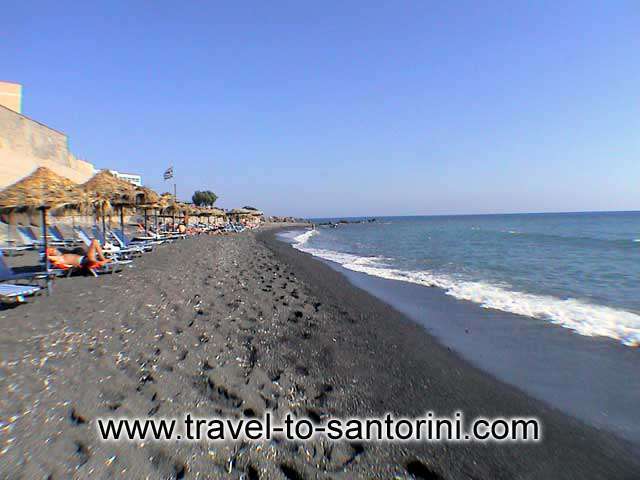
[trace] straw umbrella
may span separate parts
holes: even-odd
[[[175,225],[175,220],[176,214],[181,211],[181,206],[176,200],[175,196],[169,193],[165,193],[161,195],[160,203],[162,206],[164,214],[171,214],[173,224]]]
[[[136,206],[143,209],[144,213],[144,222],[145,236],[148,230],[147,219],[147,209],[150,208],[155,209],[158,207],[160,200],[160,196],[154,191],[147,187],[136,187]]]
[[[183,221],[185,225],[186,226],[187,226],[190,214],[194,212],[196,210],[189,205],[185,203],[180,203],[179,206],[181,213],[182,211],[183,217]]]
[[[189,209],[187,212],[189,216],[191,216],[196,217],[198,225],[200,222],[201,217],[203,214],[202,210],[200,207],[189,205]],[[185,223],[187,223],[186,220]]]
[[[163,193],[160,197],[158,204],[158,208],[156,211],[156,215],[155,222],[156,232],[158,232],[158,213],[161,212],[164,214],[174,203],[174,196],[169,193]]]
[[[223,217],[225,216],[225,212],[221,209],[214,207],[208,207],[204,209],[203,210],[203,214],[207,216],[207,224],[210,225],[211,221],[210,222],[211,217]]]
[[[120,222],[122,231],[124,232],[123,207],[135,205],[136,199],[136,190],[134,185],[126,181],[116,177],[107,170],[102,170],[81,186],[85,192],[94,196],[94,205],[101,211],[103,232],[106,233],[105,226],[105,211],[112,206],[118,206],[120,211]]]
[[[250,223],[252,224],[256,222],[259,223],[259,218],[263,216],[263,212],[256,209],[250,208],[237,208],[230,211],[232,218],[235,218],[235,221],[240,223],[244,220],[245,223]]]
[[[40,167],[31,174],[6,188],[0,194],[0,211],[8,212],[17,211],[30,211],[39,210],[41,214],[41,226],[45,252],[44,259],[44,266],[48,271],[48,262],[46,251],[48,245],[47,224],[47,211],[81,206],[89,201],[88,197],[77,184],[66,178],[59,175],[45,167]]]
[[[207,219],[207,226],[211,225],[210,224],[210,219],[212,215],[213,211],[213,209],[209,207],[202,207],[199,211],[199,216],[205,216]]]
[[[224,219],[226,216],[226,214],[224,210],[216,207],[212,207],[211,210],[211,216],[212,216]],[[218,224],[218,223],[216,220],[216,224]]]

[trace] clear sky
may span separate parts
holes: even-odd
[[[162,181],[162,171],[172,163],[176,169],[179,197],[187,200],[195,189],[214,189],[222,207],[254,205],[270,213],[315,216],[425,214],[640,209],[640,1],[379,2],[375,1],[264,2],[126,1],[87,2],[10,0],[3,2],[0,29],[0,79],[24,83],[24,114],[69,134],[72,151],[99,166],[141,174],[145,183],[162,192],[172,188]]]

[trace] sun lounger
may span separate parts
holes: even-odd
[[[0,301],[12,301],[23,302],[25,296],[29,296],[39,292],[42,288],[38,286],[28,285],[0,284]]]
[[[14,282],[20,280],[47,280],[47,289],[49,285],[48,281],[62,272],[54,270],[46,271],[15,272],[6,262],[1,251],[0,253],[0,282]],[[11,283],[10,284],[0,283],[0,300],[6,301],[8,299],[14,301],[14,300],[23,301],[22,297],[38,292],[43,288],[38,285],[27,285]]]
[[[147,250],[140,246],[129,246],[121,244],[120,240],[113,235],[113,231],[108,230],[109,237],[108,239],[99,227],[93,225],[92,230],[94,236],[101,244],[105,252],[109,251],[116,252],[119,254],[125,254],[138,255],[143,253]]]
[[[106,245],[106,239],[104,235],[100,229],[95,225],[94,225],[91,230],[91,231],[93,238],[97,239],[102,246]]]
[[[141,242],[143,241],[134,242],[128,239],[126,235],[119,229],[115,229],[111,231],[113,237],[118,243],[121,248],[139,248],[146,252],[151,252],[154,246],[162,242],[149,241]]]
[[[174,241],[175,239],[169,237],[169,236],[157,233],[153,229],[149,228],[145,233],[146,234],[133,235],[131,240],[134,242],[158,242],[158,244],[170,242]]]
[[[141,245],[147,247],[151,247],[165,243],[169,240],[167,239],[162,239],[154,238],[145,240],[141,238],[131,238],[124,233],[121,229],[114,229],[112,232],[113,234],[118,236],[118,239],[124,241],[124,245],[132,246]]]
[[[161,231],[160,234],[161,235],[166,238],[173,240],[183,239],[186,238],[186,234],[182,234],[177,232],[169,231]]]
[[[56,243],[62,245],[72,245],[78,242],[74,239],[66,239],[60,230],[57,226],[49,226],[48,231],[49,237]]]
[[[81,266],[71,265],[55,261],[53,261],[49,256],[49,261],[53,267],[66,273],[66,276],[70,276],[76,272],[86,272],[91,274],[96,277],[100,274],[109,273],[115,273],[121,271],[123,267],[132,263],[132,260],[120,260],[110,259],[106,262],[95,262],[92,264],[86,264]]]
[[[42,246],[45,243],[36,235],[31,227],[22,226],[18,226],[17,231],[22,240],[24,245],[35,249]],[[57,241],[54,238],[53,240],[49,234],[47,238],[49,244],[56,246],[62,246],[66,243]]]
[[[101,245],[105,254],[110,257],[116,259],[126,259],[126,257],[129,257],[134,254],[140,254],[140,252],[136,250],[136,251],[125,250],[118,247],[112,246],[107,246],[97,238]],[[91,244],[92,240],[94,237],[90,235],[81,227],[75,227],[74,231],[82,243],[88,248]]]
[[[47,271],[45,270],[25,272],[15,272],[6,262],[1,251],[0,253],[0,282],[7,281],[12,281],[27,279],[44,279],[51,278],[61,273],[55,270],[51,270]]]
[[[240,233],[245,230],[245,226],[238,224],[229,223],[224,227],[223,231],[227,232]]]
[[[33,234],[30,230],[25,227],[17,226],[16,230],[21,240],[23,245],[30,249],[35,249],[39,247],[40,243],[34,238]]]
[[[4,246],[0,246],[0,251],[5,252],[16,252],[28,250],[32,248],[31,246],[21,245],[2,245]]]

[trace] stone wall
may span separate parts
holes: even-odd
[[[0,105],[0,190],[5,187],[28,175],[38,167],[45,166],[57,173],[68,178],[77,183],[82,183],[89,179],[94,173],[94,168],[92,164],[75,158],[68,150],[68,140],[66,135]]]
[[[16,83],[0,81],[0,104],[16,112],[21,113],[22,109],[22,85]]]

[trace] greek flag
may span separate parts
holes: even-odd
[[[173,167],[169,167],[164,173],[164,180],[167,180],[173,178],[174,170],[173,172]]]

